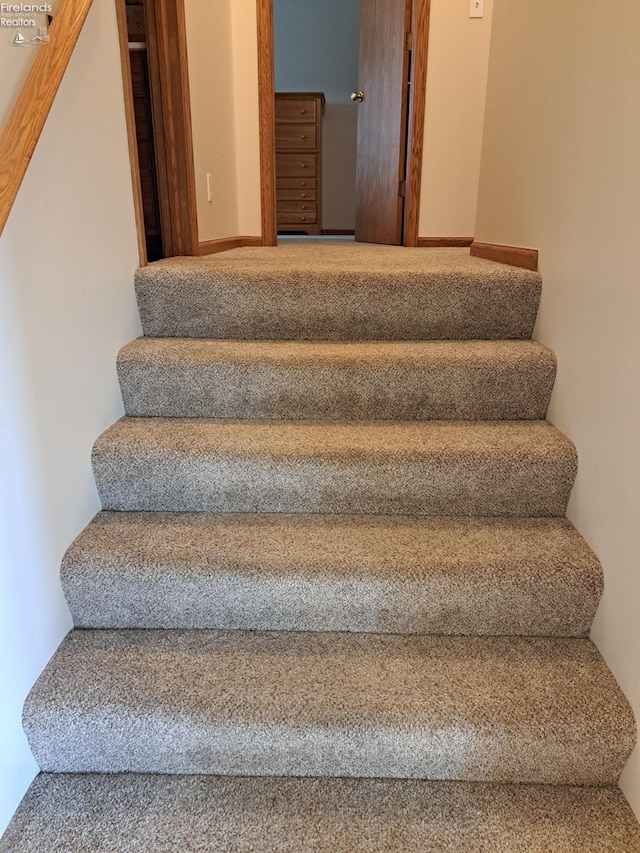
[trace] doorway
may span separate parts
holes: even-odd
[[[396,3],[400,14],[399,53],[403,55],[408,85],[400,97],[405,99],[405,109],[402,115],[393,111],[394,133],[397,139],[396,170],[399,162],[398,153],[401,149],[401,170],[390,179],[387,173],[384,205],[392,204],[395,208],[387,218],[393,218],[400,210],[399,225],[394,238],[362,238],[372,242],[400,243],[406,246],[416,246],[417,241],[424,115],[429,14],[429,0],[413,0],[411,4]],[[281,31],[274,35],[275,26],[282,28],[282,14],[294,0],[257,0],[261,166],[262,170],[262,215],[264,245],[275,245],[278,219],[278,205],[282,209],[282,199],[278,199],[278,173],[276,167],[275,104],[274,97],[286,77],[282,70],[282,63],[275,53],[277,42],[282,42]],[[381,83],[379,90],[389,89],[389,74],[398,73],[391,70],[387,61],[388,50],[377,57],[375,63]],[[365,16],[371,17],[371,8],[377,0],[361,0]],[[331,178],[327,174],[319,187],[320,193],[331,188]],[[291,91],[311,95],[320,95],[315,84],[315,90],[305,92],[299,84]],[[373,147],[370,143],[364,158],[362,143],[358,150],[362,158],[371,160]],[[337,101],[346,97],[345,80],[340,83]],[[295,41],[296,37],[289,20],[287,37]],[[347,192],[353,185],[353,178],[347,178],[343,186]],[[320,223],[319,232],[332,230],[326,221]],[[347,89],[357,90],[358,77],[354,76],[353,81]],[[294,69],[288,68],[288,79],[294,79]],[[375,175],[377,167],[375,162],[368,176]],[[388,112],[381,123],[389,127]],[[352,55],[350,73],[354,73],[355,63]],[[378,31],[376,37],[379,43],[385,44]],[[389,184],[393,184],[393,198],[389,194]],[[299,75],[299,82],[305,82],[304,74]],[[367,199],[365,209],[373,209]],[[349,60],[340,63],[348,69]],[[303,31],[301,41],[309,36]],[[335,228],[342,233],[349,228]],[[372,190],[368,185],[369,199]],[[362,43],[359,52],[363,55]]]
[[[192,129],[190,109],[183,0],[115,0],[117,14],[135,207],[140,263],[167,257],[198,254],[198,239],[193,158]]]
[[[358,105],[349,98],[356,82],[358,71],[359,0],[273,0],[275,93],[276,101],[276,186],[278,234],[300,231],[305,233],[353,235],[355,226],[356,125]],[[294,175],[296,164],[305,166]],[[309,162],[299,162],[307,154]]]
[[[131,74],[133,105],[134,109],[136,144],[139,170],[146,255],[148,261],[154,261],[165,257],[163,246],[158,178],[158,166],[154,130],[149,67],[146,25],[143,0],[125,0],[129,62]]]

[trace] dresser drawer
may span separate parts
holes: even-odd
[[[285,189],[277,188],[276,193],[278,202],[287,200],[294,201],[315,201],[316,197],[316,193],[315,188],[311,189]]]
[[[275,93],[276,202],[278,230],[302,232],[309,234],[320,234],[322,219],[322,156],[321,152],[322,136],[322,109],[325,99],[322,93],[296,91]]]
[[[316,212],[315,209],[311,212],[301,211],[282,211],[277,213],[277,226],[292,224],[307,224],[311,225],[316,223]]]
[[[276,124],[275,129],[275,137],[276,149],[316,149],[316,129],[315,125],[298,124]]]
[[[315,195],[316,189],[316,179],[304,177],[302,178],[282,178],[277,175],[276,183],[276,187],[278,194],[282,191],[288,191],[298,189],[312,191]]]
[[[295,211],[298,212],[307,212],[315,217],[316,211],[316,205],[315,201],[304,201],[282,200],[281,201],[278,195],[277,204],[277,211],[279,215]]]
[[[280,99],[276,98],[275,105],[275,116],[276,122],[288,122],[315,123],[317,119],[317,101],[309,99]]]
[[[301,177],[305,176],[315,177],[316,173],[316,164],[317,156],[314,154],[276,154],[276,172],[279,177]]]

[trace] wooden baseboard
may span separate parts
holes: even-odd
[[[355,236],[355,231],[351,229],[334,229],[323,228],[321,231],[321,235],[326,236]]]
[[[263,246],[263,242],[262,237],[254,236],[238,236],[236,237],[222,238],[201,242],[199,244],[199,256],[227,251],[232,249],[244,247]]]
[[[473,242],[473,237],[466,238],[450,237],[418,237],[416,246],[425,248],[440,247],[462,247],[462,248],[471,246]]]
[[[538,271],[538,250],[536,249],[508,246],[503,245],[478,242],[474,241],[471,245],[470,254],[473,256],[505,264],[523,268],[534,271]]]

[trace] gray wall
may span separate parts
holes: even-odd
[[[355,182],[357,106],[350,101],[350,94],[357,86],[357,62],[359,27],[359,0],[274,0],[275,81],[277,91],[323,91],[327,101],[323,122],[323,228],[353,229],[355,218]]]

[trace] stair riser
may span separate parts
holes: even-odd
[[[243,628],[251,630],[350,631],[409,633],[586,636],[602,590],[602,567],[581,537],[565,519],[468,519],[367,516],[100,512],[68,549],[62,561],[61,582],[77,627],[112,628]]]
[[[524,452],[518,459],[468,460],[462,457],[443,459],[428,455],[406,460],[315,458],[277,459],[252,457],[241,459],[218,456],[210,450],[205,457],[190,455],[188,448],[170,451],[147,449],[143,458],[125,447],[93,454],[94,473],[103,509],[118,510],[242,512],[300,512],[469,516],[564,516],[577,465],[573,456],[541,457]]]
[[[627,802],[617,787],[507,786],[444,782],[366,779],[255,778],[136,774],[42,774],[33,782],[0,845],[0,851],[86,853],[88,837],[95,851],[153,850],[174,853],[193,851],[283,853],[455,853],[551,853],[636,853],[640,847],[640,829]]]
[[[610,745],[599,751],[594,743],[570,741],[560,746],[552,735],[531,731],[524,739],[517,735],[510,748],[504,748],[507,732],[477,731],[473,725],[461,726],[452,721],[452,730],[391,730],[342,732],[313,728],[303,731],[287,725],[243,725],[242,720],[220,725],[185,719],[181,725],[160,715],[146,714],[144,719],[119,714],[117,724],[97,707],[90,721],[70,718],[60,721],[66,737],[51,729],[46,733],[52,744],[42,753],[32,741],[31,748],[43,772],[200,774],[263,776],[393,778],[490,782],[588,785],[615,784],[628,756],[628,748],[616,755]],[[64,745],[70,738],[75,742],[72,753]],[[504,746],[497,754],[496,733]]]
[[[395,584],[344,575],[330,569],[309,574],[277,576],[247,568],[246,573],[223,568],[217,572],[187,571],[180,567],[145,573],[135,568],[103,567],[88,578],[63,568],[63,587],[76,628],[169,628],[368,632],[410,634],[588,636],[598,600],[598,588],[588,580],[565,579],[561,573],[522,581],[522,576],[500,578],[500,571],[481,573],[442,572],[425,581],[411,582],[400,577]]]
[[[291,419],[314,420],[418,420],[439,419],[462,420],[545,419],[555,378],[553,358],[531,364],[450,364],[430,366],[345,366],[242,364],[221,363],[205,365],[153,360],[119,359],[118,370],[126,414],[134,416]]]
[[[284,273],[257,275],[246,281],[219,271],[215,276],[202,265],[181,273],[180,269],[146,268],[136,273],[136,290],[143,331],[146,336],[255,340],[473,340],[526,339],[531,337],[539,303],[541,283],[537,274],[514,275],[507,269],[497,272],[493,280],[461,281],[454,276],[428,275],[390,280],[388,276],[356,275],[350,281],[330,275],[294,276],[288,280]]]

